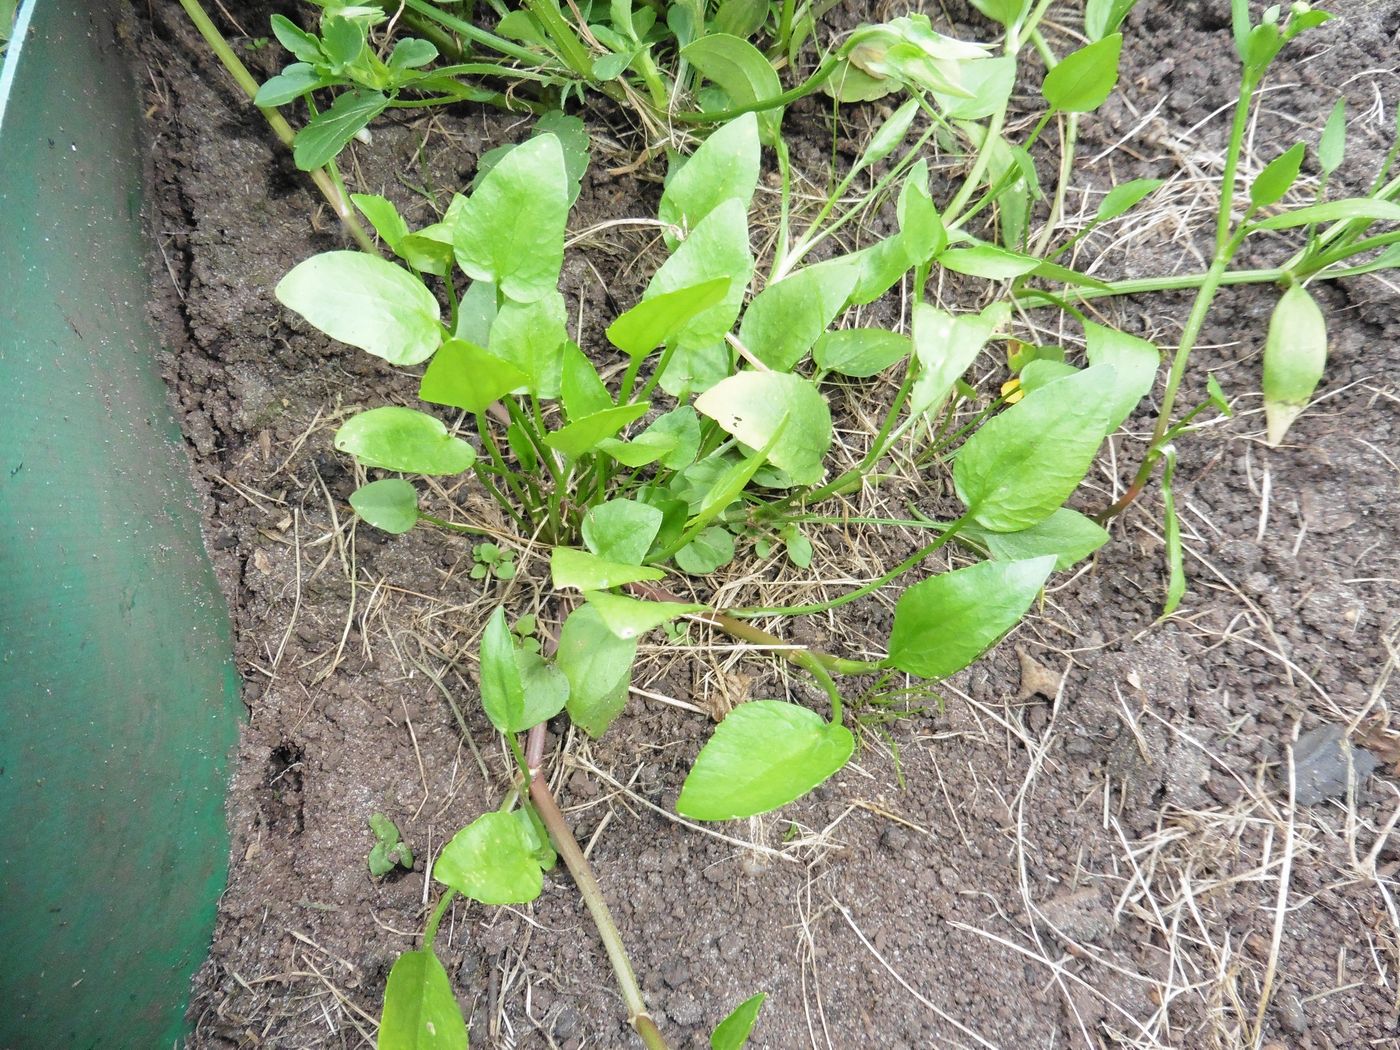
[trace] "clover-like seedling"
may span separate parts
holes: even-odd
[[[369,819],[369,825],[377,840],[368,855],[367,862],[372,875],[379,878],[387,875],[400,866],[406,869],[411,869],[413,864],[413,855],[408,845],[400,839],[400,834],[394,822],[383,814],[375,813]]]
[[[470,573],[471,578],[479,580],[491,575],[500,580],[510,580],[516,575],[515,556],[513,552],[503,549],[495,543],[485,542],[473,546],[474,564]]]

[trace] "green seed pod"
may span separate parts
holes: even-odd
[[[1307,290],[1301,285],[1293,285],[1284,292],[1271,317],[1263,358],[1263,389],[1268,444],[1275,446],[1281,441],[1291,425],[1306,407],[1322,375],[1327,355],[1327,331],[1323,314]]]

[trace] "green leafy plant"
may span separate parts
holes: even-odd
[[[369,818],[369,826],[376,840],[368,855],[367,863],[372,875],[378,878],[386,875],[398,868],[411,869],[414,863],[412,851],[407,844],[401,840],[399,830],[394,822],[382,814],[376,813]]]
[[[469,575],[473,579],[483,579],[490,575],[500,580],[511,580],[516,574],[515,553],[504,549],[493,543],[484,542],[475,545],[472,551],[474,563]]]

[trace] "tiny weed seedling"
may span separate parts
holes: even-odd
[[[411,869],[414,862],[412,853],[407,843],[401,841],[399,830],[394,822],[382,814],[375,813],[369,818],[369,826],[376,840],[368,855],[367,862],[371,874],[377,878],[383,877],[398,868]]]
[[[484,579],[489,575],[501,580],[511,580],[516,574],[515,555],[493,543],[485,542],[474,545],[472,553],[475,564],[470,571],[470,578],[478,580]]]

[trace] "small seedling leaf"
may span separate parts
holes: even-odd
[[[711,1050],[740,1050],[747,1042],[766,999],[766,993],[758,993],[737,1006],[714,1030],[710,1038]]]
[[[632,582],[657,580],[664,578],[664,571],[650,567],[613,562],[583,551],[557,546],[551,554],[551,571],[555,589],[573,588],[583,591],[600,591]]]
[[[453,338],[444,342],[430,363],[420,383],[419,398],[430,403],[461,408],[474,413],[482,412],[493,402],[510,392],[526,385],[529,378],[512,363],[504,360],[463,339]]]
[[[1268,164],[1250,186],[1250,203],[1257,208],[1266,207],[1279,201],[1297,180],[1305,152],[1305,145],[1300,141]]]
[[[389,68],[398,70],[418,69],[431,63],[438,55],[438,48],[429,41],[417,38],[401,38],[396,43],[388,60]]]
[[[1165,180],[1141,178],[1121,183],[1115,186],[1105,195],[1095,215],[1094,223],[1103,223],[1124,215],[1150,194],[1164,184]]]
[[[699,754],[684,783],[676,805],[677,813],[694,820],[717,821],[749,817],[778,808],[800,797],[829,778],[846,764],[854,750],[854,736],[842,725],[829,723],[816,713],[793,704],[774,700],[756,700],[739,705],[726,716]]]
[[[1097,365],[1035,391],[979,428],[958,452],[954,467],[954,484],[972,519],[992,532],[1017,532],[1048,518],[1083,479],[1106,432],[1107,403],[1116,386],[1116,374],[1110,366]]]
[[[279,301],[326,335],[398,365],[414,365],[427,359],[437,350],[444,337],[438,302],[420,280],[401,267],[380,258],[358,251],[331,251],[303,260],[281,279],[274,290]]]
[[[1337,100],[1324,127],[1318,146],[1319,165],[1324,175],[1330,175],[1340,167],[1344,159],[1346,132],[1346,101],[1344,97]]]
[[[778,372],[788,372],[802,359],[844,306],[856,283],[859,269],[844,258],[805,268],[764,288],[748,305],[739,330],[739,340],[758,361]]]
[[[349,496],[349,502],[359,517],[375,528],[391,534],[401,534],[410,530],[419,519],[416,491],[410,482],[396,478],[390,478],[369,483],[359,488]]]
[[[1105,364],[1112,367],[1116,377],[1115,386],[1106,404],[1106,431],[1111,434],[1122,424],[1152,388],[1160,363],[1160,352],[1155,345],[1145,340],[1111,328],[1085,321],[1086,355],[1093,365]]]
[[[732,535],[722,527],[712,526],[701,531],[687,544],[678,550],[674,556],[676,564],[681,570],[691,575],[703,576],[708,575],[732,561],[735,551]]]
[[[300,170],[311,171],[324,166],[333,160],[353,137],[388,106],[389,98],[380,92],[357,88],[341,93],[329,108],[316,116],[296,134],[293,145],[293,160]]]
[[[966,667],[1011,629],[1027,611],[1056,564],[1054,555],[1019,561],[986,561],[929,578],[904,590],[897,602],[890,643],[889,666],[923,678],[941,679]]]
[[[619,405],[584,417],[544,436],[544,443],[572,458],[577,459],[597,448],[600,441],[614,437],[621,429],[650,412],[650,402],[642,402],[637,404]]]
[[[664,520],[661,511],[647,504],[624,498],[618,498],[593,506],[584,517],[581,529],[584,542],[591,552],[600,558],[624,564],[640,565],[650,549]]]
[[[909,355],[912,347],[909,337],[882,329],[856,328],[833,331],[823,335],[813,347],[813,358],[818,368],[852,377],[865,378],[877,375]]]
[[[562,146],[558,136],[543,133],[513,148],[482,178],[457,217],[454,227],[454,249],[459,266],[472,278],[494,282],[507,297],[518,302],[533,302],[555,292],[563,259],[563,242],[569,204],[570,185]]]
[[[441,421],[422,412],[397,406],[385,406],[358,413],[341,426],[335,435],[335,448],[353,455],[363,464],[401,472],[428,475],[449,475],[459,473],[471,467],[476,458],[475,449],[465,441],[449,433]]]
[[[1325,318],[1308,291],[1302,285],[1294,284],[1283,293],[1271,316],[1263,357],[1263,389],[1268,444],[1275,446],[1280,443],[1294,421],[1307,406],[1323,374],[1328,350]]]
[[[633,358],[646,356],[658,347],[668,342],[698,314],[723,302],[729,291],[731,280],[727,277],[721,277],[657,295],[642,301],[618,317],[606,331],[607,338],[616,347]]]
[[[799,376],[774,372],[740,372],[713,386],[694,401],[694,407],[700,413],[715,419],[724,430],[746,445],[755,448],[770,446],[766,460],[790,476],[795,485],[815,483],[822,475],[822,462],[832,440],[831,417],[827,402],[813,383]]]
[[[377,1039],[378,1050],[467,1050],[468,1032],[448,975],[431,949],[404,952],[396,960],[388,977]]]
[[[1116,32],[1126,16],[1139,0],[1086,0],[1084,18],[1085,32],[1091,41],[1101,40],[1110,34]]]
[[[1067,55],[1048,72],[1042,85],[1042,94],[1051,107],[1061,112],[1074,113],[1090,112],[1103,103],[1112,91],[1118,80],[1122,37],[1120,33],[1113,33]]]
[[[434,879],[481,903],[497,905],[529,903],[538,897],[542,889],[542,874],[534,840],[511,813],[496,811],[484,814],[456,834],[443,849],[432,867]]]
[[[609,630],[622,639],[637,639],[656,627],[687,614],[703,611],[704,606],[696,603],[661,602],[636,599],[606,592],[588,592],[585,596],[590,605],[596,608]]]
[[[1043,521],[1020,532],[1004,533],[989,532],[973,526],[963,530],[965,534],[983,544],[994,559],[1001,561],[1018,561],[1052,555],[1056,557],[1055,570],[1061,571],[1071,567],[1103,546],[1109,537],[1106,531],[1091,519],[1069,508],[1061,507]]]
[[[775,98],[782,94],[782,86],[773,66],[756,47],[745,40],[728,34],[714,33],[697,39],[682,49],[681,56],[725,92],[734,106],[748,106]],[[771,145],[776,139],[781,118],[781,108],[773,107],[757,113],[757,126],[763,141]]]
[[[667,181],[658,209],[659,220],[681,230],[680,237],[668,230],[664,233],[668,249],[674,251],[682,239],[708,214],[726,201],[737,200],[747,210],[755,191],[760,173],[760,149],[758,120],[755,114],[747,113],[721,126],[702,143],[692,156],[677,168]]]
[[[1207,376],[1207,391],[1210,400],[1224,417],[1231,417],[1233,413],[1229,401],[1214,374],[1210,372]]]
[[[569,683],[568,713],[573,722],[594,738],[600,737],[625,707],[637,645],[635,638],[623,638],[609,628],[594,604],[584,604],[571,612],[560,631],[556,661]]]

